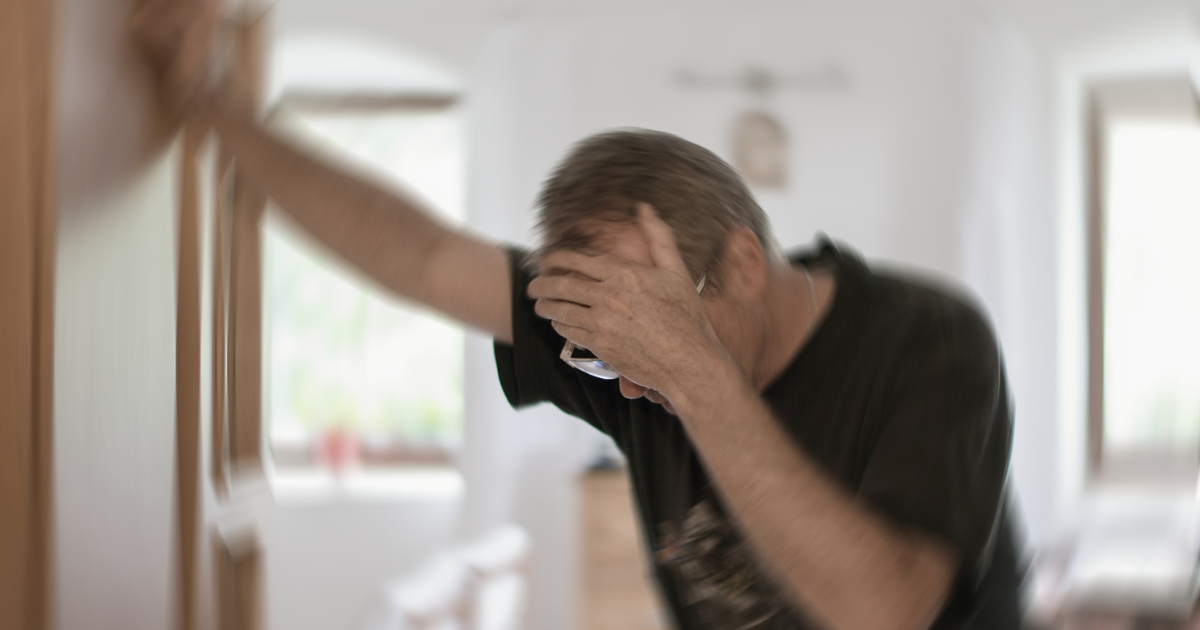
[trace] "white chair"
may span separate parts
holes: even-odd
[[[468,595],[465,620],[470,630],[521,630],[524,626],[529,587],[529,565],[531,541],[527,533],[518,526],[508,524],[481,538],[458,548],[457,555],[472,573],[472,579]]]
[[[528,535],[519,526],[503,526],[479,539],[451,548],[420,568],[398,579],[385,584],[362,630],[519,630],[523,627],[528,588],[528,563],[531,545]]]
[[[382,587],[380,597],[362,630],[468,630],[464,622],[469,580],[471,576],[470,569],[452,554],[443,554],[428,564],[404,577],[386,584]]]

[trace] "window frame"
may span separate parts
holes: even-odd
[[[1181,488],[1194,486],[1200,473],[1200,457],[1180,458],[1180,450],[1156,447],[1136,449],[1117,454],[1105,453],[1105,410],[1104,406],[1106,245],[1106,166],[1109,154],[1111,123],[1121,119],[1200,122],[1200,95],[1189,74],[1185,72],[1096,80],[1087,87],[1086,144],[1086,217],[1085,221],[1087,346],[1086,452],[1087,456],[1086,481],[1089,486],[1104,488],[1139,486]],[[1186,106],[1178,96],[1184,88],[1191,97]]]

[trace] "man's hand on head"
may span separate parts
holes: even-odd
[[[651,266],[608,253],[595,256],[563,249],[545,254],[540,262],[545,274],[530,282],[527,295],[536,300],[536,314],[550,320],[556,331],[579,346],[587,348],[629,380],[662,393],[669,399],[687,387],[699,384],[712,362],[730,360],[713,328],[676,244],[670,227],[658,217],[651,206],[639,203],[639,228],[649,250]]]

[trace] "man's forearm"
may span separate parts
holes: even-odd
[[[232,155],[249,180],[286,212],[288,216],[328,248],[382,286],[402,296],[438,309],[458,320],[505,340],[511,337],[511,322],[507,262],[501,249],[444,226],[417,204],[398,193],[321,161],[276,138],[253,123],[216,109],[206,112],[222,144]]]
[[[276,138],[250,121],[219,111],[212,116],[213,125],[221,142],[235,157],[239,168],[244,170],[251,183],[272,199],[295,221],[328,247],[390,288],[406,296],[420,299],[420,269],[447,230],[413,204],[315,158]]]
[[[784,431],[757,392],[753,390],[731,362],[714,360],[708,378],[683,387],[671,398],[724,499],[764,562],[786,585],[804,609],[837,630],[892,628],[907,630],[924,627],[932,622],[947,596],[957,564],[951,551],[924,537],[900,531],[856,501],[813,463]]]

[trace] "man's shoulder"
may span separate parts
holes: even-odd
[[[918,393],[932,405],[940,392],[955,399],[969,398],[986,403],[983,407],[996,410],[995,414],[931,417],[931,421],[949,431],[952,426],[987,431],[1012,423],[1001,404],[1008,396],[1002,350],[986,313],[977,300],[958,284],[923,272],[912,272],[888,266],[871,272],[884,305],[874,314],[879,326],[890,326],[896,340],[890,381],[892,394],[901,397]]]
[[[960,282],[938,273],[890,262],[866,262],[860,254],[848,246],[826,240],[816,259],[834,268],[839,284],[838,291],[846,291],[847,308],[862,326],[878,330],[908,349],[918,346],[938,345],[960,356],[970,356],[989,361],[998,359],[999,349],[990,319],[980,301]]]
[[[921,326],[966,328],[977,333],[991,333],[991,324],[984,308],[976,297],[972,295],[966,287],[953,280],[924,271],[905,269],[890,265],[873,265],[870,272],[879,291],[883,296],[885,307],[895,313],[908,318],[913,325]]]

